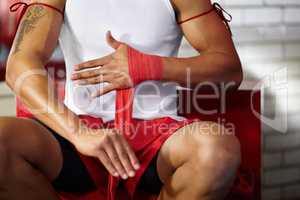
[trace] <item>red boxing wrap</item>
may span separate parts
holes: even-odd
[[[149,80],[161,80],[163,73],[163,65],[161,57],[157,56],[144,54],[128,46],[128,62],[129,74],[133,82],[134,86],[144,81]],[[127,89],[117,90],[116,101],[115,128],[117,128],[127,137],[131,135],[130,127],[132,123],[132,111],[134,95],[134,88]],[[116,191],[118,186],[120,182],[120,178],[112,177],[114,176],[109,175],[108,188],[107,187],[108,197],[109,200],[115,200]]]
[[[144,54],[130,47],[128,47],[128,59],[129,75],[130,75],[134,85],[136,85],[144,81],[149,80],[161,80],[163,77],[163,65],[162,58],[159,56]]]

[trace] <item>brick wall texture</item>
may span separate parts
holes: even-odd
[[[271,80],[264,90],[263,109],[265,116],[270,117],[281,118],[279,125],[283,130],[274,129],[274,124],[263,124],[263,194],[263,200],[285,200],[300,199],[300,131],[299,127],[300,113],[299,115],[300,106],[297,100],[300,96],[299,84],[300,66],[300,0],[218,0],[233,16],[233,20],[231,24],[233,29],[233,37],[240,55],[243,64],[245,76],[245,80],[262,79]],[[284,127],[286,123],[288,128],[284,131]]]

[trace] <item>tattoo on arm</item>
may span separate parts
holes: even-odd
[[[24,39],[25,35],[33,31],[37,23],[42,17],[46,15],[46,13],[43,7],[41,6],[35,6],[27,12],[23,19],[21,24],[20,25],[18,33],[16,39],[13,52],[14,54],[20,51],[20,46],[22,42]]]

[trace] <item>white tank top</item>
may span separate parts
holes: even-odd
[[[89,60],[101,57],[109,54],[114,51],[106,42],[105,36],[107,31],[110,30],[113,36],[120,41],[125,43],[145,53],[163,56],[177,56],[178,51],[182,37],[182,33],[177,25],[174,12],[171,3],[167,0],[68,0],[66,4],[64,22],[59,40],[61,48],[63,52],[66,65],[66,93],[64,103],[71,110],[77,114],[85,114],[101,118],[106,122],[114,119],[115,113],[115,91],[94,99],[90,97],[90,94],[108,83],[85,86],[79,86],[70,80],[74,65]],[[145,81],[137,86],[135,92],[133,111],[133,117],[141,119],[150,119],[168,116],[178,120],[182,119],[177,114],[177,102],[176,83],[172,82],[154,81]]]

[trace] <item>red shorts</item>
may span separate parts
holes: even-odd
[[[179,121],[169,117],[160,118],[149,120],[133,119],[131,129],[133,133],[132,137],[128,138],[127,139],[129,143],[135,152],[140,162],[141,166],[139,170],[136,173],[135,177],[127,179],[124,183],[125,188],[129,196],[133,196],[135,192],[137,184],[153,158],[157,153],[165,141],[174,133],[180,128],[192,123],[200,120],[196,118],[192,118]],[[84,163],[97,186],[101,186],[98,191],[94,191],[97,193],[101,192],[103,197],[107,196],[108,174],[107,170],[101,165],[98,159],[82,155],[79,153],[81,159]],[[86,115],[81,115],[79,116],[88,127],[97,129],[98,128],[114,128],[115,122],[111,121],[104,123],[101,118],[97,118]],[[25,107],[17,100],[17,116],[20,117],[33,118],[33,115],[29,113]],[[125,199],[123,193],[122,199]],[[88,199],[89,194],[86,199]]]
[[[180,128],[197,121],[200,119],[186,119],[182,121],[178,121],[169,117],[160,118],[149,120],[133,119],[132,127],[130,127],[133,133],[132,137],[128,138],[127,139],[129,143],[135,152],[141,164],[140,169],[136,173],[135,177],[128,179],[124,181],[124,185],[127,191],[130,196],[134,195],[135,190],[139,180],[148,166],[152,159],[157,153],[161,147],[164,142],[174,133]],[[99,170],[99,162],[92,158],[84,156],[81,156],[83,160],[95,181],[97,185],[102,185],[106,189],[107,182],[102,180],[106,179],[104,174],[106,170]],[[90,128],[114,128],[114,122],[112,121],[105,123],[100,119],[87,116],[79,116]],[[105,189],[103,192],[106,193]]]

